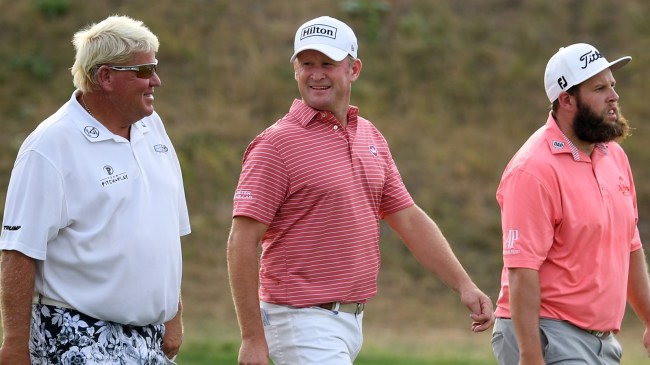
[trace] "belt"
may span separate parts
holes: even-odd
[[[73,307],[66,303],[45,297],[42,295],[38,293],[34,293],[33,296],[32,303],[34,304],[38,304],[49,305],[64,308],[75,310]]]
[[[332,311],[337,312],[342,312],[354,314],[358,314],[362,313],[365,307],[365,303],[353,303],[330,302],[316,305],[318,307]]]
[[[612,334],[612,331],[605,331],[587,330],[585,329],[586,332],[600,339],[604,339],[608,337]]]

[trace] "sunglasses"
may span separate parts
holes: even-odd
[[[152,77],[154,72],[157,72],[157,65],[158,61],[156,59],[155,62],[148,64],[132,65],[128,66],[112,65],[107,65],[107,67],[113,70],[120,71],[136,71],[136,78],[147,79]]]

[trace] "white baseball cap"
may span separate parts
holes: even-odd
[[[352,29],[344,23],[338,20],[328,16],[322,16],[309,21],[300,26],[296,33],[294,43],[294,52],[289,62],[293,62],[297,54],[305,50],[315,50],[320,52],[335,61],[341,61],[349,54],[356,59],[358,46],[356,37]]]
[[[628,56],[620,58],[612,62],[608,62],[600,52],[594,47],[585,43],[579,43],[560,48],[558,52],[551,57],[546,67],[544,79],[546,92],[550,101],[553,102],[559,97],[560,93],[570,88],[583,82],[602,71],[608,68],[613,72],[619,69],[628,63],[632,58]]]

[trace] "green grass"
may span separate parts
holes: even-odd
[[[493,356],[490,343],[490,333],[474,334],[456,328],[433,326],[429,329],[418,327],[412,327],[408,330],[394,326],[389,330],[379,324],[369,321],[364,327],[364,346],[354,365],[497,365]],[[240,345],[238,335],[232,328],[195,327],[187,335],[177,359],[177,364],[188,365],[216,365],[237,364],[237,356]],[[636,365],[648,362],[648,357],[642,343],[643,329],[634,319],[626,322],[617,337],[623,346],[624,353],[621,365]]]
[[[238,344],[230,343],[216,344],[205,342],[192,342],[184,344],[176,360],[178,364],[188,365],[227,364],[237,364]]]
[[[486,365],[486,359],[463,359],[461,354],[454,355],[448,357],[447,355],[415,356],[404,354],[386,353],[386,350],[381,351],[373,350],[364,350],[356,360],[354,365],[469,365]],[[233,364],[237,363],[238,344],[232,342],[217,344],[204,341],[196,341],[184,344],[182,350],[177,359],[177,364],[190,365],[210,365]]]

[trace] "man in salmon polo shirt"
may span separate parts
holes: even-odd
[[[362,347],[362,320],[365,306],[376,293],[380,257],[378,248],[380,219],[384,219],[402,238],[419,262],[455,291],[471,313],[473,332],[483,331],[491,327],[494,319],[491,301],[472,281],[458,261],[435,223],[414,203],[401,180],[385,139],[369,121],[359,116],[359,108],[349,105],[352,84],[360,75],[362,64],[357,57],[357,41],[352,29],[338,20],[325,16],[306,22],[296,32],[292,62],[301,100],[295,100],[287,114],[255,138],[245,152],[242,171],[234,198],[233,221],[228,244],[228,260],[231,289],[242,335],[238,364],[267,364],[269,355],[275,364],[317,365],[351,365]],[[258,246],[262,248],[258,277]]]
[[[545,72],[545,89],[552,106],[546,124],[531,136],[507,165],[497,192],[497,198],[502,215],[504,269],[501,277],[502,288],[498,299],[492,345],[496,357],[501,365],[564,364],[620,364],[622,349],[614,334],[620,330],[627,299],[646,328],[643,340],[646,349],[650,348],[650,293],[646,264],[637,226],[638,217],[635,189],[628,159],[617,141],[627,136],[630,128],[620,112],[613,73],[632,59],[626,56],[609,63],[598,50],[589,44],[579,43],[560,49],[548,62]]]

